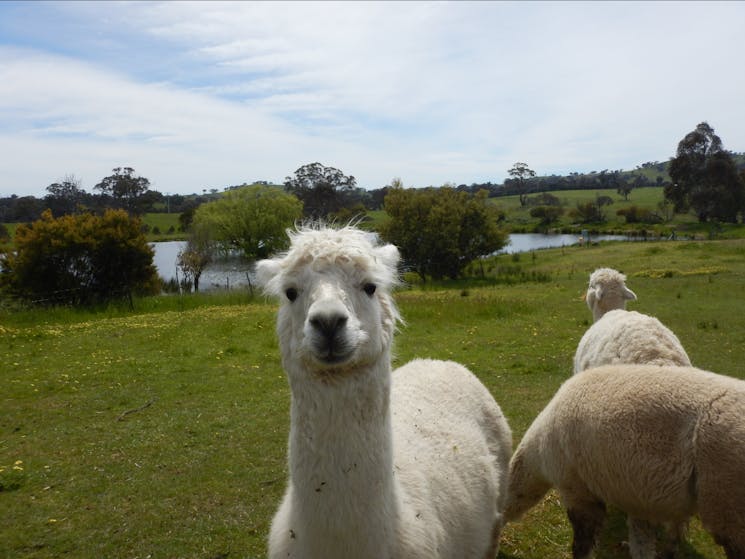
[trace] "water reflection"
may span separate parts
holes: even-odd
[[[251,265],[243,259],[236,256],[211,263],[203,273],[200,279],[200,290],[245,286],[249,285]],[[530,233],[509,235],[510,243],[496,254],[505,253],[509,254],[547,248],[577,245],[580,241],[579,235],[563,234],[550,235]],[[154,262],[159,275],[167,281],[174,279],[181,279],[183,276],[177,265],[178,254],[186,245],[186,241],[169,241],[150,244],[155,250]],[[620,235],[594,235],[590,237],[591,242],[603,241],[628,240],[628,236]]]
[[[577,245],[581,243],[581,236],[576,234],[547,234],[528,233],[524,234],[509,234],[510,243],[505,247],[496,254],[526,252],[538,249]],[[589,242],[628,240],[628,237],[624,235],[589,235]],[[582,238],[582,242],[587,242],[588,238]]]
[[[248,285],[250,280],[250,264],[240,257],[227,257],[211,263],[204,271],[200,279],[200,291],[219,288],[226,289]],[[154,264],[159,275],[166,281],[183,279],[183,274],[177,264],[179,252],[184,249],[187,243],[183,241],[169,241],[150,244],[154,249]]]

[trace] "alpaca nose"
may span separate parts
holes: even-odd
[[[322,335],[326,340],[333,340],[336,336],[338,332],[344,328],[348,320],[346,315],[339,313],[332,313],[328,314],[319,314],[310,318],[309,321],[312,327]]]

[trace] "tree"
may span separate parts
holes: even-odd
[[[113,175],[107,176],[95,185],[94,189],[99,190],[102,194],[111,196],[121,204],[123,208],[132,213],[139,213],[139,198],[147,192],[151,183],[147,178],[136,176],[132,167],[118,167],[113,169]]]
[[[46,187],[48,194],[45,198],[46,205],[52,212],[54,216],[58,216],[75,213],[79,210],[79,206],[82,201],[84,193],[81,187],[81,181],[72,174],[65,176],[60,182],[53,183]]]
[[[564,208],[559,206],[538,206],[531,209],[530,213],[531,217],[540,218],[540,226],[546,227],[555,222],[564,214]]]
[[[391,219],[382,227],[381,234],[385,240],[398,246],[406,263],[414,268],[424,281],[428,275],[435,279],[446,277],[457,278],[467,264],[477,257],[495,252],[506,244],[507,236],[497,226],[503,216],[493,204],[489,203],[487,191],[479,191],[475,196],[449,187],[417,189],[407,189],[391,186],[385,200],[385,208]]]
[[[189,230],[191,227],[198,205],[191,203],[184,206],[182,213],[181,212],[178,219],[179,221],[179,226],[180,230],[185,232]]]
[[[226,192],[217,200],[203,204],[197,208],[193,218],[192,228],[197,234],[206,236],[227,250],[240,250],[247,259],[264,258],[277,251],[287,247],[286,229],[294,224],[302,215],[302,204],[296,197],[285,192],[281,188],[259,185],[253,185]]]
[[[516,162],[511,169],[508,170],[508,174],[517,182],[520,204],[524,207],[527,203],[527,196],[528,194],[526,186],[526,180],[535,177],[536,173],[528,167],[527,163],[520,162]]]
[[[665,197],[673,203],[675,213],[681,213],[692,209],[696,214],[700,222],[715,220],[735,223],[739,212],[745,210],[745,184],[738,175],[737,168],[730,153],[723,149],[722,142],[708,123],[702,122],[679,142],[675,158],[671,159],[668,171],[672,182],[664,187]]]
[[[195,293],[199,291],[199,283],[201,275],[207,266],[212,262],[214,249],[206,231],[202,229],[191,234],[184,249],[179,252],[177,262],[178,266],[184,274],[187,282],[193,284]]]
[[[612,204],[613,200],[609,197],[604,195],[597,195],[595,201],[581,202],[577,202],[576,207],[569,211],[569,216],[581,223],[602,223],[606,221],[607,217],[603,208]]]
[[[315,162],[303,166],[296,170],[294,177],[286,177],[284,185],[286,191],[296,196],[303,204],[303,215],[308,218],[315,219],[323,219],[340,210],[346,204],[348,195],[352,193],[356,186],[356,179],[352,176],[346,176],[338,169]]]
[[[27,196],[19,197],[15,195],[11,196],[12,206],[8,212],[3,217],[3,221],[8,222],[31,222],[39,219],[44,207],[40,200],[32,196]]]
[[[616,214],[625,218],[626,223],[649,223],[647,224],[659,223],[663,221],[662,217],[648,209],[639,207],[635,205],[630,206],[617,210]]]
[[[631,192],[637,185],[641,175],[637,175],[637,176],[633,183],[619,177],[617,184],[616,190],[619,195],[623,196],[624,200],[627,201],[629,196]]]
[[[3,255],[2,267],[5,273],[3,279],[13,294],[28,300],[49,303],[64,303],[83,304],[119,297],[131,297],[133,291],[151,293],[158,285],[152,250],[141,231],[141,221],[120,210],[108,210],[101,217],[88,213],[54,218],[50,210],[46,210],[40,219],[28,226],[22,224],[17,228],[15,238],[16,252]]]

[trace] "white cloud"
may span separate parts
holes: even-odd
[[[736,63],[745,46],[741,29],[745,8],[741,3],[432,2],[276,3],[137,2],[133,3],[62,3],[24,6],[24,17],[33,17],[38,36],[25,37],[23,49],[8,41],[0,49],[0,140],[5,155],[0,163],[0,193],[43,193],[44,186],[71,172],[82,178],[87,189],[117,166],[130,165],[162,191],[192,192],[258,178],[280,181],[305,162],[320,161],[356,176],[361,186],[378,187],[399,175],[407,185],[501,181],[514,161],[525,161],[541,174],[634,167],[644,161],[671,157],[680,137],[707,119],[730,149],[745,150],[745,109],[741,102],[745,78]],[[68,42],[49,40],[51,27]]]

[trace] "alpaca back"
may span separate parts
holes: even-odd
[[[654,522],[682,521],[695,511],[697,498],[708,502],[715,487],[722,487],[722,460],[726,457],[740,477],[745,467],[745,382],[689,367],[661,367],[637,365],[618,365],[590,369],[566,381],[528,430],[515,455],[529,454],[530,468],[540,467],[539,477],[562,490],[583,487],[592,494],[634,516]],[[739,479],[725,490],[743,496],[737,509],[745,514],[745,496]],[[718,501],[725,498],[721,490],[713,493]]]
[[[698,424],[696,439],[696,484],[699,515],[705,528],[714,534],[715,540],[726,549],[729,557],[745,557],[745,484],[742,479],[745,472],[745,381],[710,373],[715,378],[707,379],[711,386],[708,391],[711,395],[710,402],[702,409]]]
[[[590,368],[610,364],[637,364],[691,366],[690,360],[676,335],[656,318],[633,311],[617,309],[608,312],[599,320],[590,326],[579,342],[574,360],[574,374]]]
[[[429,535],[418,540],[431,542],[432,549],[418,549],[414,555],[402,549],[401,557],[483,558],[488,549],[484,547],[497,522],[497,536],[506,499],[508,465],[511,453],[511,431],[497,403],[481,382],[464,367],[452,362],[416,359],[393,372],[391,402],[395,475],[402,495],[402,523],[411,533],[424,532]]]

